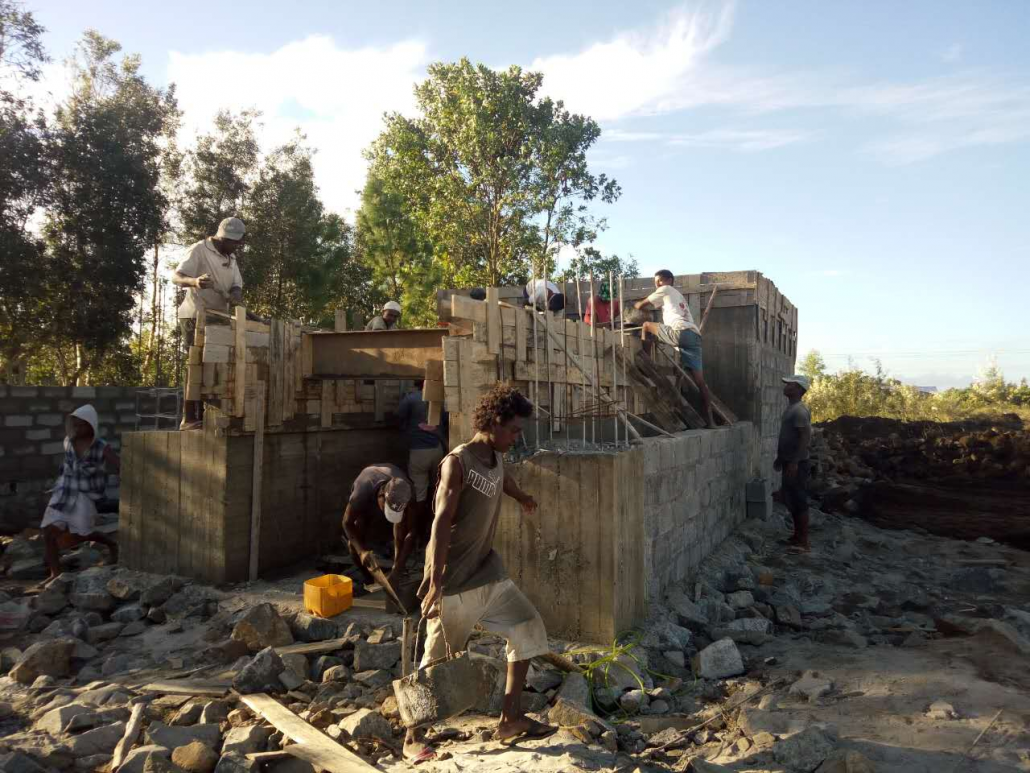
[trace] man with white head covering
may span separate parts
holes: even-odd
[[[186,295],[178,310],[178,314],[184,347],[188,350],[194,341],[198,306],[224,312],[242,301],[243,280],[234,253],[244,244],[245,226],[240,218],[230,217],[220,222],[216,235],[200,241],[190,248],[184,261],[177,267],[172,276],[173,284],[186,288]],[[180,429],[197,428],[202,418],[200,401],[184,401],[184,415]]]
[[[401,306],[395,301],[390,301],[383,305],[381,313],[372,318],[365,326],[365,330],[375,331],[384,330],[391,330],[396,328],[402,311]]]
[[[45,547],[45,561],[52,579],[60,575],[59,551],[62,541],[70,546],[86,541],[101,543],[109,548],[112,563],[116,563],[118,558],[117,544],[107,536],[94,531],[97,513],[96,502],[104,497],[108,470],[118,470],[121,464],[117,453],[99,436],[97,412],[92,405],[84,405],[73,412],[68,418],[62,467],[41,523]]]
[[[375,581],[369,570],[377,567],[374,553],[368,545],[368,537],[376,519],[383,518],[392,525],[394,541],[394,565],[390,574],[391,580],[402,571],[414,546],[413,512],[409,512],[409,504],[413,500],[411,482],[400,468],[390,463],[369,465],[358,475],[353,484],[343,518],[343,528],[349,551],[354,563],[368,583]]]

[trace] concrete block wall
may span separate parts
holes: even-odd
[[[754,449],[754,425],[749,422],[739,422],[734,425],[713,430],[694,430],[678,433],[672,438],[653,438],[645,441],[643,458],[644,492],[644,560],[646,584],[646,597],[649,602],[659,600],[667,588],[690,577],[700,564],[746,517],[746,486],[751,474]]]
[[[100,435],[119,451],[122,433],[135,429],[136,387],[74,387],[0,386],[0,533],[14,533],[26,527],[38,525],[61,464],[66,415],[88,402],[96,408],[100,422]],[[118,477],[112,474],[108,484],[108,496],[117,496]]]

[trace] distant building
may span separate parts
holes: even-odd
[[[934,394],[938,392],[938,388],[935,386],[915,386],[914,388],[920,392],[924,394]]]

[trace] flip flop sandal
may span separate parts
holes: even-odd
[[[435,750],[425,745],[422,750],[416,755],[410,757],[402,753],[405,760],[415,765],[434,759],[437,756]]]
[[[536,740],[547,738],[556,733],[559,728],[532,720],[530,726],[524,731],[508,738],[500,739],[496,739],[504,746],[511,746],[519,741]]]
[[[810,548],[797,544],[795,544],[787,549],[787,553],[794,555],[802,555],[810,553]]]

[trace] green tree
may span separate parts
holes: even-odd
[[[176,196],[176,207],[178,218],[177,233],[182,244],[192,244],[214,233],[219,223],[226,217],[239,216],[247,206],[248,195],[256,179],[260,157],[260,148],[256,135],[256,124],[260,116],[259,111],[245,110],[237,115],[227,111],[221,111],[216,115],[213,132],[198,137],[194,147],[184,153],[176,177],[181,181]]]
[[[501,72],[463,59],[456,63],[437,63],[429,66],[429,78],[414,89],[420,115],[413,120],[396,113],[386,115],[386,128],[367,152],[371,176],[403,200],[403,208],[432,247],[433,259],[444,283],[493,285],[524,282],[532,259],[540,272],[553,266],[553,255],[562,243],[577,245],[590,239],[603,224],[590,217],[586,204],[596,199],[611,203],[621,194],[616,181],[589,173],[585,155],[601,133],[595,121],[566,111],[562,102],[538,97],[543,76],[514,66]]]
[[[796,371],[813,381],[826,375],[826,364],[820,352],[814,349],[809,351],[797,366]]]
[[[577,250],[577,255],[570,260],[570,265],[554,277],[555,281],[564,282],[575,282],[577,277],[584,281],[592,272],[597,283],[608,278],[609,273],[616,274],[616,282],[618,276],[635,277],[639,272],[639,267],[636,259],[631,256],[624,259],[616,254],[604,255],[598,250],[591,246],[585,246]],[[575,298],[568,301],[574,302]]]
[[[29,218],[49,198],[51,179],[47,153],[47,126],[43,115],[35,111],[30,101],[16,93],[23,84],[40,79],[41,65],[48,59],[41,42],[44,29],[29,12],[10,0],[0,0],[0,381],[23,384],[26,370],[26,356],[42,334],[45,296],[44,273],[41,269],[43,246],[41,240],[27,229]]]
[[[166,197],[160,188],[162,151],[177,126],[178,112],[173,89],[163,90],[150,86],[140,74],[140,57],[131,54],[116,60],[121,45],[90,30],[84,36],[73,61],[75,79],[72,95],[55,112],[51,160],[57,184],[43,230],[47,248],[47,299],[52,315],[48,321],[48,341],[60,351],[74,350],[74,364],[66,366],[66,383],[75,384],[110,351],[119,347],[130,328],[135,292],[139,290],[145,273],[145,255],[165,230]]]
[[[248,226],[248,243],[240,262],[246,302],[254,311],[282,318],[297,318],[312,322],[331,317],[331,306],[349,293],[346,283],[360,279],[361,274],[353,265],[352,231],[342,219],[325,211],[315,184],[311,161],[312,151],[305,145],[303,135],[272,151],[262,163],[256,180],[249,194],[243,216]]]

